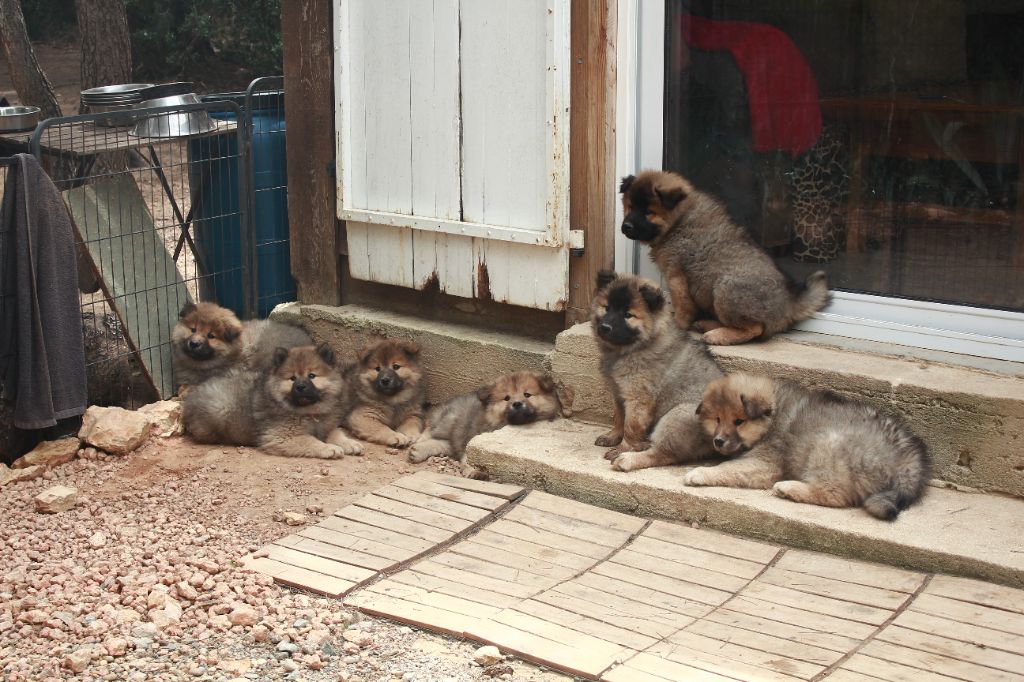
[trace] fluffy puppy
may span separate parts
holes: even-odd
[[[241,322],[231,310],[209,302],[196,303],[188,302],[180,311],[178,321],[172,331],[172,360],[176,380],[183,390],[240,366],[261,370],[270,366],[274,350],[279,347],[289,348],[312,344],[312,340],[304,330],[294,326],[263,320]]]
[[[862,506],[872,516],[889,521],[922,496],[930,476],[931,460],[926,446],[901,419],[879,411],[869,405],[822,390],[810,390],[796,383],[740,374],[710,383],[696,412],[711,443],[720,454],[736,458],[712,467],[699,467],[689,472],[683,481],[688,485],[771,488],[776,495],[798,502],[834,507]]]
[[[746,230],[732,221],[724,207],[712,197],[697,190],[685,179],[673,172],[646,171],[623,179],[620,188],[624,210],[623,235],[650,245],[652,259],[662,271],[670,290],[676,321],[680,328],[687,330],[699,315],[698,325],[707,343],[718,345],[739,344],[755,338],[767,338],[790,327],[824,307],[830,300],[825,273],[819,270],[809,276],[803,286],[797,285],[781,272],[769,255],[755,243]]]
[[[458,396],[432,409],[428,414],[424,431],[410,447],[408,457],[410,462],[419,463],[433,456],[448,456],[459,460],[463,476],[481,478],[481,473],[465,461],[465,447],[474,436],[510,425],[528,424],[540,420],[551,420],[560,415],[570,417],[573,395],[571,389],[559,387],[549,375],[532,372],[520,372],[499,377],[494,382],[471,393]]]
[[[425,383],[419,361],[420,347],[413,342],[402,340],[383,340],[361,350],[357,364],[346,368],[345,375],[353,395],[352,408],[345,421],[350,431],[360,439],[393,447],[407,447],[423,430],[423,407],[425,392]]]
[[[697,454],[670,445],[667,441],[655,448],[650,440],[652,430],[665,414],[681,403],[692,404],[688,420],[682,419],[673,424],[674,443],[689,442],[698,443],[699,439],[686,437],[686,432],[696,433],[700,427],[691,411],[707,383],[723,375],[704,344],[691,338],[673,323],[660,287],[652,281],[629,275],[601,273],[598,278],[599,289],[593,299],[591,323],[601,354],[601,372],[612,393],[614,401],[613,428],[595,441],[598,446],[614,446],[605,455],[615,469],[623,471],[670,464],[695,458]]]
[[[197,442],[256,446],[269,454],[293,457],[337,458],[362,453],[362,445],[349,437],[338,427],[347,392],[332,351],[326,345],[275,349],[269,368],[262,372],[246,369],[236,369],[193,387],[183,398],[183,418],[186,430]]]

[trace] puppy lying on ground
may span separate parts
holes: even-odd
[[[189,302],[180,311],[178,321],[172,331],[172,362],[176,381],[183,390],[238,367],[248,367],[261,370],[270,366],[273,353],[277,347],[292,347],[313,344],[305,330],[289,325],[263,320],[241,322],[231,310],[209,302],[196,304]]]
[[[385,340],[373,344],[361,351],[357,364],[345,369],[345,378],[352,393],[352,410],[346,417],[346,423],[351,432],[360,439],[393,447],[405,447],[418,437],[423,427],[423,406],[425,394],[425,384],[419,362],[420,347],[411,341],[397,340]]]
[[[528,424],[540,420],[550,420],[560,416],[570,416],[573,396],[571,390],[565,387],[559,388],[549,375],[530,372],[520,372],[499,377],[495,382],[472,393],[460,395],[430,410],[423,433],[408,449],[409,462],[420,463],[433,456],[448,456],[459,460],[465,477],[482,478],[481,474],[465,461],[465,447],[474,436],[510,425]]]
[[[692,453],[679,444],[701,444],[700,426],[692,411],[707,383],[723,375],[704,344],[691,338],[672,322],[660,287],[652,281],[629,275],[602,273],[598,279],[599,289],[594,298],[591,321],[601,354],[601,371],[614,397],[614,419],[612,429],[595,441],[598,446],[615,446],[604,455],[616,470],[626,471],[699,459],[698,453]],[[685,403],[691,407],[673,423],[671,443],[664,437],[660,447],[652,446],[650,440],[652,429],[673,407]]]
[[[756,338],[767,338],[810,316],[830,302],[825,273],[821,271],[811,274],[802,287],[790,281],[763,249],[755,243],[746,230],[731,220],[725,208],[712,197],[697,190],[686,180],[673,172],[645,171],[638,175],[623,178],[620,188],[625,216],[621,229],[627,237],[650,245],[651,257],[665,276],[671,295],[676,321],[680,328],[687,330],[699,315],[708,318],[696,321],[707,343],[718,345],[738,344]]]
[[[864,404],[827,391],[807,389],[795,383],[739,374],[709,384],[697,412],[709,440],[721,455],[738,457],[713,467],[699,467],[689,472],[683,481],[686,485],[769,488],[777,495],[794,501],[833,507],[862,506],[871,516],[890,521],[923,495],[930,476],[931,462],[927,447],[902,420]]]
[[[343,379],[335,364],[333,352],[325,345],[314,347],[310,345],[288,349],[280,348],[275,351],[270,367],[262,372],[244,369],[236,369],[193,387],[183,398],[183,418],[186,430],[197,442],[256,446],[268,454],[293,457],[337,458],[361,453],[363,445],[351,438],[339,427],[347,393]]]

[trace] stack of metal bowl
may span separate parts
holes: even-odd
[[[186,106],[198,104],[200,101],[195,94],[189,94],[160,97],[142,102],[137,108],[140,112],[138,123],[132,129],[129,134],[140,137],[155,138],[166,138],[183,137],[206,133],[216,129],[216,124],[205,110],[197,109],[186,111],[170,111],[154,114],[145,110],[163,107]]]
[[[145,99],[144,92],[153,86],[152,84],[136,83],[104,86],[88,89],[81,92],[81,101],[88,109],[90,113],[115,113],[130,110]],[[96,120],[97,125],[108,126],[126,126],[134,123],[135,119],[131,117],[101,117]]]

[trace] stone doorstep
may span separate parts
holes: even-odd
[[[494,480],[523,485],[583,502],[636,515],[699,523],[704,527],[773,542],[924,571],[957,574],[1024,588],[1024,544],[1019,529],[1024,513],[1024,500],[996,495],[931,487],[921,502],[907,510],[892,524],[876,520],[859,509],[834,509],[794,503],[773,496],[767,491],[682,486],[683,467],[661,467],[626,473],[613,471],[602,457],[604,450],[592,444],[603,427],[562,420],[523,427],[510,427],[474,438],[468,449],[469,462],[488,471]]]

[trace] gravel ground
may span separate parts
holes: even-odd
[[[240,567],[238,558],[296,529],[271,520],[279,510],[306,513],[315,524],[318,505],[329,513],[358,496],[412,470],[406,464],[373,448],[366,457],[329,462],[272,458],[247,449],[208,450],[178,438],[152,442],[124,459],[88,452],[81,458],[47,472],[46,479],[9,484],[0,491],[0,514],[4,520],[0,559],[0,671],[8,681],[93,680],[155,680],[458,681],[500,679],[547,681],[571,679],[515,660],[485,670],[472,662],[475,644],[452,640],[390,622],[368,618],[343,607],[340,601],[294,591]],[[56,483],[75,487],[82,493],[75,509],[53,515],[34,512],[33,496]],[[433,469],[449,471],[450,462],[432,462]]]

